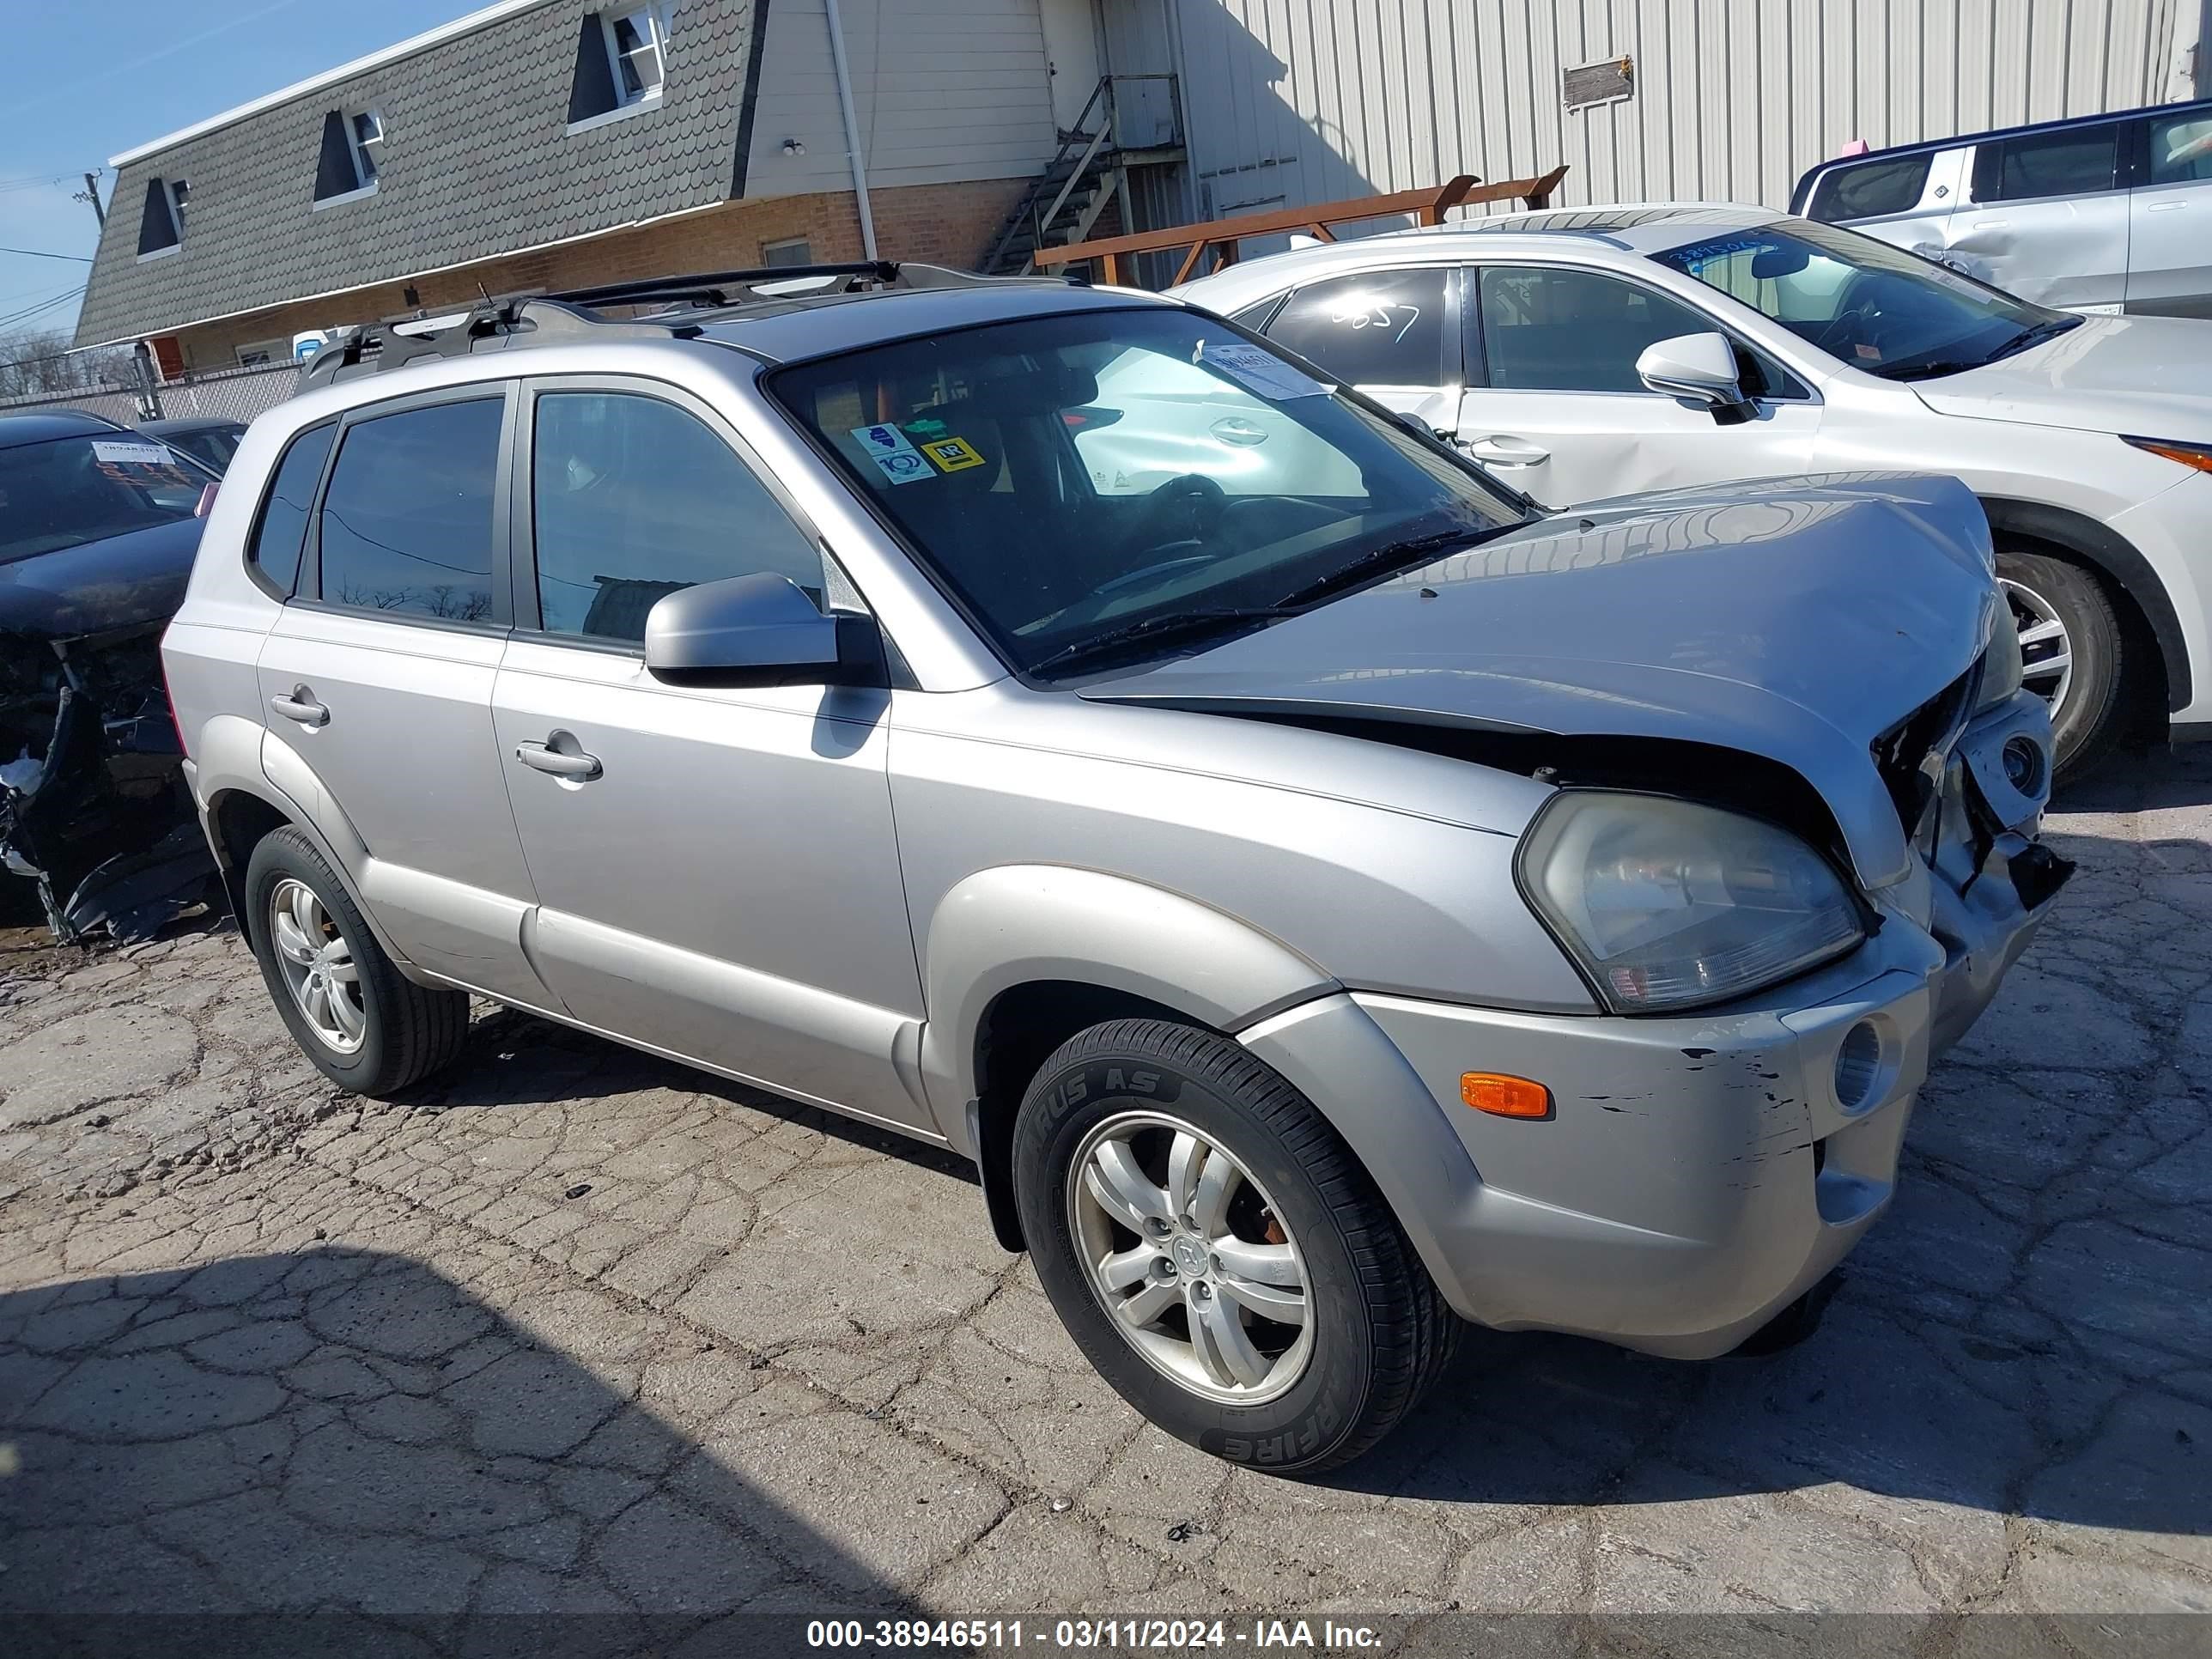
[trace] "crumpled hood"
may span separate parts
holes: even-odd
[[[166,619],[181,605],[204,520],[187,519],[0,564],[0,630],[48,638],[65,638]]]
[[[1925,404],[1942,414],[2103,433],[2118,433],[2212,443],[2212,390],[2208,390],[2209,330],[2198,319],[2148,317],[2091,317],[2048,343],[1985,367],[1910,385]]]
[[[1987,643],[1996,604],[1987,523],[1977,499],[1954,478],[1857,474],[1672,491],[1600,503],[1525,526],[1505,537],[1189,657],[1083,687],[1085,698],[1248,714],[1328,714],[1536,733],[1666,738],[1753,752],[1791,767],[1819,791],[1837,818],[1863,881],[1883,886],[1910,871],[1910,848],[1869,753],[1873,740],[1967,672]]]

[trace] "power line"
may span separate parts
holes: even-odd
[[[88,264],[93,262],[89,256],[77,256],[64,253],[0,246],[0,254],[15,255],[24,257],[40,257],[60,260],[67,260]]]
[[[5,317],[0,317],[0,329],[15,327],[42,313],[54,309],[82,293],[85,286],[81,284]]]

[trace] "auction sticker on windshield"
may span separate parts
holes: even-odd
[[[950,473],[985,465],[985,458],[963,439],[957,436],[928,441],[922,446],[923,451],[943,471]]]
[[[168,450],[158,444],[94,440],[91,446],[98,461],[161,466],[169,466],[173,459]]]
[[[1330,389],[1257,345],[1234,340],[1207,340],[1201,348],[1200,361],[1260,396],[1279,400],[1327,394]]]
[[[902,484],[937,476],[901,429],[894,424],[882,423],[850,428],[849,433],[891,483]]]

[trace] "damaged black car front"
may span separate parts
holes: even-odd
[[[143,938],[207,895],[213,866],[181,776],[182,750],[168,708],[158,650],[161,633],[182,599],[215,479],[206,469],[154,441],[85,415],[58,413],[0,417],[0,867],[34,884],[48,924],[64,944],[105,932],[118,939]]]

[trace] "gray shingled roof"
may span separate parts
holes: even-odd
[[[663,0],[671,41],[662,106],[571,135],[566,132],[580,26],[595,0],[553,0],[128,162],[120,168],[76,334],[80,345],[131,337],[326,292],[394,279],[727,199],[741,192],[740,145],[757,78],[747,74],[766,0]],[[376,194],[314,211],[312,204],[325,118],[331,110],[379,109],[386,130]],[[182,177],[191,187],[183,246],[175,254],[140,262],[137,251],[148,180]]]

